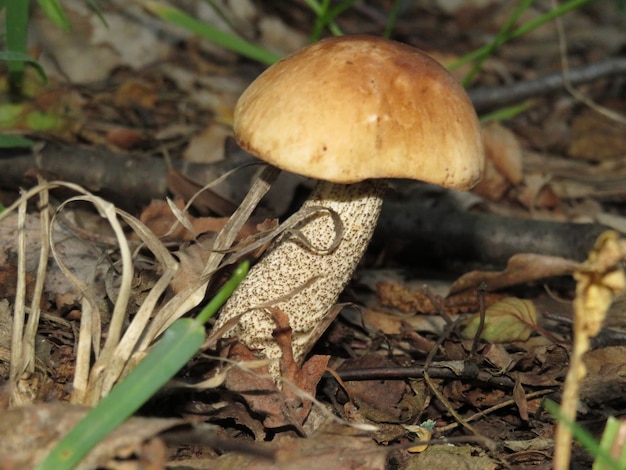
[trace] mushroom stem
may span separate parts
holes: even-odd
[[[292,347],[295,361],[301,362],[317,340],[316,327],[325,317],[350,279],[370,240],[380,213],[386,183],[381,180],[368,180],[355,184],[345,185],[320,181],[303,207],[321,206],[334,211],[343,223],[342,240],[331,253],[317,253],[305,246],[288,232],[282,235],[251,271],[223,308],[216,324],[217,329],[236,316],[242,315],[236,326],[227,335],[235,336],[250,349],[258,350],[271,359],[281,358],[281,350],[271,335],[276,325],[270,313],[264,307],[270,306],[278,308],[288,316],[292,330]],[[299,229],[313,248],[324,249],[332,245],[337,229],[330,214],[322,211],[303,222]],[[275,379],[279,378],[278,361],[273,361],[270,370]]]

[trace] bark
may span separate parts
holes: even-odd
[[[518,253],[532,253],[558,256],[579,261],[583,261],[593,246],[598,235],[609,228],[603,225],[547,221],[468,212],[454,203],[448,192],[423,190],[415,193],[408,199],[401,200],[388,198],[385,202],[374,240],[379,245],[387,243],[404,264],[416,266],[428,264],[480,263],[504,267],[511,256]]]

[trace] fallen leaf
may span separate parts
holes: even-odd
[[[570,130],[570,139],[568,150],[568,154],[573,157],[588,160],[596,161],[614,158],[621,158],[626,152],[626,138],[623,125],[599,113],[592,109],[587,108],[573,118]]]
[[[412,418],[410,410],[399,406],[407,392],[407,388],[404,381],[398,380],[379,380],[346,381],[338,393],[338,403],[344,403],[348,400],[352,401],[359,409],[363,417],[372,422],[405,423]],[[357,369],[380,368],[390,367],[395,369],[398,364],[377,354],[368,354],[361,357],[344,361],[337,372]]]
[[[403,468],[408,469],[454,469],[477,470],[494,470],[500,467],[499,463],[489,457],[480,449],[468,446],[431,445],[424,451],[420,453],[412,455],[410,463]]]
[[[471,289],[476,289],[484,282],[488,293],[508,287],[556,276],[571,275],[579,265],[577,262],[563,258],[529,253],[515,254],[509,260],[504,271],[496,272],[472,271],[458,278],[450,288],[450,297]]]
[[[489,343],[506,343],[518,341],[526,341],[534,330],[537,324],[537,311],[532,301],[509,297],[489,306],[484,313],[484,322],[480,338]],[[460,330],[461,335],[468,340],[476,337],[481,319],[481,313],[476,313],[463,321]]]
[[[59,402],[26,406],[3,411],[0,416],[0,459],[3,468],[34,468],[51,450],[56,443],[89,411],[88,407]],[[166,466],[166,453],[155,452],[152,442],[146,450],[144,446],[146,442],[150,443],[159,433],[186,423],[180,419],[147,418],[133,417],[124,423],[94,448],[76,468],[84,470],[99,467],[108,467],[116,457],[130,458],[133,454],[140,465],[143,457],[147,457],[146,452],[150,453],[150,458],[159,455],[161,468]]]
[[[492,122],[482,127],[482,135],[486,159],[485,173],[482,180],[473,188],[473,192],[494,201],[500,200],[509,188],[520,184],[523,180],[522,159],[522,149],[515,134],[497,122]]]
[[[592,406],[601,404],[609,407],[611,403],[622,400],[626,393],[626,346],[613,346],[587,352],[584,357],[584,362],[587,369],[587,376],[582,380],[580,391],[580,398],[586,403]]]

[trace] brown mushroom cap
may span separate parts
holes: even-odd
[[[235,108],[235,134],[240,145],[260,158],[284,170],[337,183],[352,183],[372,178],[409,178],[458,189],[468,189],[480,180],[483,167],[483,153],[479,124],[473,106],[464,90],[443,66],[424,53],[412,47],[380,38],[365,36],[343,36],[317,42],[271,66],[253,82],[241,96]]]

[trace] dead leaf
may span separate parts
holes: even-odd
[[[173,202],[180,211],[179,216],[185,217],[184,224],[194,231],[191,232],[183,225],[172,211],[166,201],[160,200],[153,200],[143,211],[139,219],[149,227],[155,235],[165,241],[189,241],[194,240],[199,236],[206,233],[217,233],[222,229],[228,218],[201,217],[194,217],[188,213],[183,213],[184,203],[180,198]]]
[[[153,84],[138,79],[130,78],[122,82],[115,91],[113,98],[114,105],[121,108],[133,108],[138,107],[146,109],[153,109],[157,100],[156,88]]]
[[[516,379],[515,385],[513,391],[513,395],[520,417],[524,422],[528,422],[529,418],[528,411],[528,404],[525,391],[519,379]]]
[[[626,346],[613,346],[587,352],[584,357],[584,362],[587,369],[587,376],[582,380],[580,391],[580,397],[583,401],[591,406],[600,405],[610,406],[610,403],[622,400],[626,393]]]
[[[570,131],[570,139],[568,150],[568,154],[573,157],[588,160],[597,161],[615,158],[621,158],[626,152],[626,138],[623,125],[604,116],[592,109],[586,108],[572,120]]]
[[[514,255],[510,258],[504,271],[496,272],[472,271],[458,278],[450,288],[450,297],[471,289],[477,289],[483,282],[486,286],[486,291],[491,292],[516,285],[535,281],[551,277],[572,274],[580,264],[574,261],[558,257],[526,253]]]
[[[188,145],[184,152],[184,160],[190,162],[209,163],[218,161],[224,159],[225,155],[224,143],[227,137],[232,136],[232,130],[228,127],[216,123],[212,123],[201,131],[193,136],[189,141]]]
[[[526,207],[530,209],[547,208],[549,209],[557,207],[561,200],[554,190],[552,182],[552,175],[548,175],[535,173],[530,173],[525,176],[524,184],[518,187],[516,193],[516,199]]]
[[[494,121],[488,124],[483,127],[483,142],[485,146],[486,157],[490,159],[501,174],[505,176],[510,183],[517,185],[521,183],[523,179],[522,158],[522,148],[515,134],[510,130],[499,123]]]
[[[34,468],[50,451],[60,438],[68,432],[88,411],[88,407],[63,403],[49,403],[16,408],[3,411],[0,416],[0,460],[4,468]],[[118,457],[128,458],[135,454],[139,460],[149,452],[151,458],[159,456],[161,468],[166,464],[165,454],[151,448],[154,443],[144,447],[145,443],[153,440],[159,433],[177,426],[185,424],[184,420],[176,419],[148,418],[133,417],[123,424],[94,448],[76,468],[84,470],[99,467],[108,467],[110,461]]]
[[[473,192],[494,201],[499,201],[510,187],[519,185],[523,181],[522,158],[522,149],[515,134],[497,122],[492,122],[482,127],[482,135],[486,159],[485,173],[482,180],[474,187]]]
[[[261,460],[255,456],[238,455],[234,453],[226,454],[211,462],[210,468],[223,469],[254,470],[301,470],[305,469],[360,470],[375,470],[386,468],[388,450],[374,442],[371,437],[361,432],[357,434],[349,429],[335,425],[329,425],[324,430],[305,439],[294,438],[289,436],[281,436],[273,442],[262,444],[276,450],[276,462]]]
[[[413,454],[411,458],[411,463],[404,468],[427,469],[454,469],[477,470],[494,470],[500,467],[499,463],[487,456],[482,450],[469,446],[430,445],[425,451],[418,454]]]
[[[314,396],[317,385],[325,371],[330,356],[311,356],[301,367],[294,361],[291,346],[291,332],[288,319],[279,309],[268,307],[273,313],[277,326],[274,336],[282,351],[280,362],[280,369],[283,377],[282,390],[278,389],[270,375],[268,366],[250,371],[236,367],[229,370],[225,382],[227,389],[237,393],[243,398],[253,411],[261,415],[263,424],[266,428],[271,429],[287,426],[295,428],[300,434],[304,434],[302,426],[311,409],[312,403],[306,396]],[[244,362],[256,360],[254,353],[241,344],[235,343],[229,351],[229,358],[238,362]]]
[[[338,401],[343,404],[348,400],[352,401],[359,410],[362,417],[374,423],[405,423],[413,418],[410,409],[399,406],[407,392],[407,388],[403,380],[364,380],[362,381],[346,381],[338,393]],[[397,366],[394,362],[377,354],[368,354],[361,357],[344,361],[338,372],[356,369],[379,368],[389,367],[396,368]]]
[[[202,214],[213,213],[222,216],[229,216],[236,211],[237,205],[228,199],[209,189],[202,190],[204,186],[196,182],[183,174],[177,170],[170,168],[167,175],[167,182],[168,190],[177,198],[187,201],[193,199],[192,205]]]
[[[107,130],[106,135],[107,140],[117,148],[128,150],[137,146],[147,137],[143,132],[139,130],[116,126]]]

